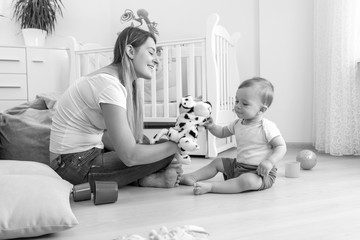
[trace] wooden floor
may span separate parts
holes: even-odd
[[[92,201],[72,203],[73,210],[80,223],[75,228],[56,234],[45,236],[39,239],[83,239],[110,240],[131,234],[139,234],[146,237],[150,231],[165,226],[170,229],[185,225],[196,225],[205,228],[210,234],[209,239],[214,240],[258,239],[294,240],[331,239],[342,240],[349,239],[353,240],[360,239],[360,157],[336,157],[318,153],[318,163],[311,171],[302,170],[299,178],[285,178],[284,173],[284,164],[291,161],[295,161],[295,156],[300,149],[295,147],[289,147],[288,152],[278,167],[278,177],[274,186],[270,189],[263,191],[238,194],[209,194],[198,196],[192,195],[192,187],[182,186],[172,189],[165,189],[126,187],[119,190],[119,199],[115,204],[99,205],[95,206]],[[209,162],[211,159],[193,158],[192,164],[184,167],[185,172],[192,171]],[[222,153],[222,156],[234,156],[234,150]],[[219,174],[215,179],[221,179]]]

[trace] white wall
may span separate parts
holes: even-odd
[[[48,38],[48,45],[54,44],[56,39],[66,36],[71,35],[81,41],[92,42],[97,42],[107,46],[112,46],[115,40],[117,32],[125,26],[120,24],[120,17],[126,9],[136,10],[142,8],[148,10],[150,20],[157,22],[160,34],[159,41],[204,36],[207,16],[215,12],[220,15],[220,23],[232,32],[240,32],[241,36],[239,43],[238,58],[240,78],[239,82],[254,76],[260,76],[268,78],[274,82],[276,93],[274,103],[266,114],[268,118],[276,122],[288,142],[311,142],[312,98],[312,6],[312,0],[228,0],[224,1],[212,0],[182,0],[178,1],[160,0],[149,1],[145,0],[63,0],[64,5],[63,18],[59,18],[54,35]],[[8,18],[0,18],[0,45],[24,45],[18,24]],[[11,18],[11,0],[0,0],[0,13]]]
[[[257,16],[258,0],[227,0],[226,4],[220,1],[214,0],[183,0],[179,1],[159,0],[152,1],[144,0],[63,0],[64,8],[63,13],[64,17],[58,19],[54,35],[48,38],[47,44],[52,45],[57,38],[71,35],[80,41],[95,42],[108,46],[112,46],[115,41],[117,34],[125,25],[120,23],[120,16],[124,13],[125,9],[130,9],[135,12],[142,7],[148,11],[150,20],[158,23],[158,29],[160,33],[159,41],[197,37],[203,37],[205,34],[206,20],[210,14],[215,12],[220,15],[220,23],[228,28],[230,32],[239,31],[242,36],[240,43],[239,54],[240,77],[242,80],[258,74],[258,41]],[[19,25],[10,19],[0,18],[0,45],[22,45],[23,43]],[[0,0],[3,6],[3,14],[12,17],[11,0]]]
[[[311,143],[312,123],[313,69],[312,50],[313,44],[312,40],[313,36],[313,0],[259,0],[260,24],[260,75],[270,80],[274,83],[275,91],[275,95],[273,104],[265,115],[277,124],[284,136],[286,142],[296,142]]]

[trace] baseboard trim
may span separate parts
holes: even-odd
[[[286,142],[287,147],[297,148],[308,149],[313,150],[315,149],[312,143],[306,142]]]

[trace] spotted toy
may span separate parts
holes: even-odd
[[[180,164],[191,164],[191,159],[187,152],[190,151],[194,151],[200,149],[197,143],[198,133],[198,127],[203,125],[211,115],[212,107],[211,103],[207,101],[195,101],[192,96],[188,95],[188,96],[182,98],[179,107],[179,111],[180,113],[175,124],[175,126],[168,129],[163,129],[151,139],[151,143],[153,144],[159,141],[163,137],[174,142],[178,143],[179,148],[181,149],[181,153],[174,156]]]

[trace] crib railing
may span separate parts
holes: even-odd
[[[178,114],[178,106],[182,97],[186,95],[191,95],[203,100],[207,100],[206,61],[206,55],[205,38],[183,40],[163,42],[157,43],[161,71],[158,70],[151,81],[145,80],[143,85],[151,85],[146,87],[151,89],[149,93],[151,100],[145,98],[144,109],[145,114],[144,119],[145,122],[175,122]],[[76,66],[74,70],[76,79],[111,63],[113,58],[113,48],[99,48],[101,49],[81,50],[75,51],[75,62]],[[174,92],[169,92],[170,86],[177,90]],[[150,107],[151,111],[148,110]]]
[[[113,48],[96,48],[98,49],[80,50],[75,51],[75,57],[74,55],[75,61],[75,79],[77,79],[94,71],[111,63],[113,59]]]
[[[218,24],[219,20],[219,15],[214,14],[208,19],[207,28],[212,30],[207,32],[206,41],[206,52],[211,54],[207,54],[207,81],[213,83],[213,87],[208,85],[207,92],[209,99],[213,105],[213,118],[216,123],[223,126],[228,124],[237,118],[233,111],[236,90],[240,81],[237,68],[236,53],[236,44],[240,37],[238,33],[234,34],[231,36],[225,28]],[[225,143],[219,144],[215,136],[208,134],[208,154],[210,157],[215,156],[220,152],[229,148],[235,146],[235,140],[233,136],[225,139]]]
[[[182,97],[187,95],[191,95],[200,99],[206,99],[206,85],[205,38],[200,38],[198,39],[184,40],[164,42],[158,44],[160,65],[157,72],[151,81],[144,84],[151,84],[151,101],[145,101],[144,107],[150,107],[151,111],[145,111],[145,122],[176,122],[176,116],[179,114],[177,106],[178,106]],[[175,92],[168,91],[173,87],[175,82]],[[162,85],[158,87],[159,83]]]
[[[216,36],[215,43],[215,61],[217,65],[219,81],[219,93],[220,91],[219,98],[219,107],[221,111],[228,111],[233,109],[234,105],[234,99],[235,91],[233,88],[233,79],[231,79],[230,72],[231,63],[230,59],[234,46],[225,38],[220,36]]]

